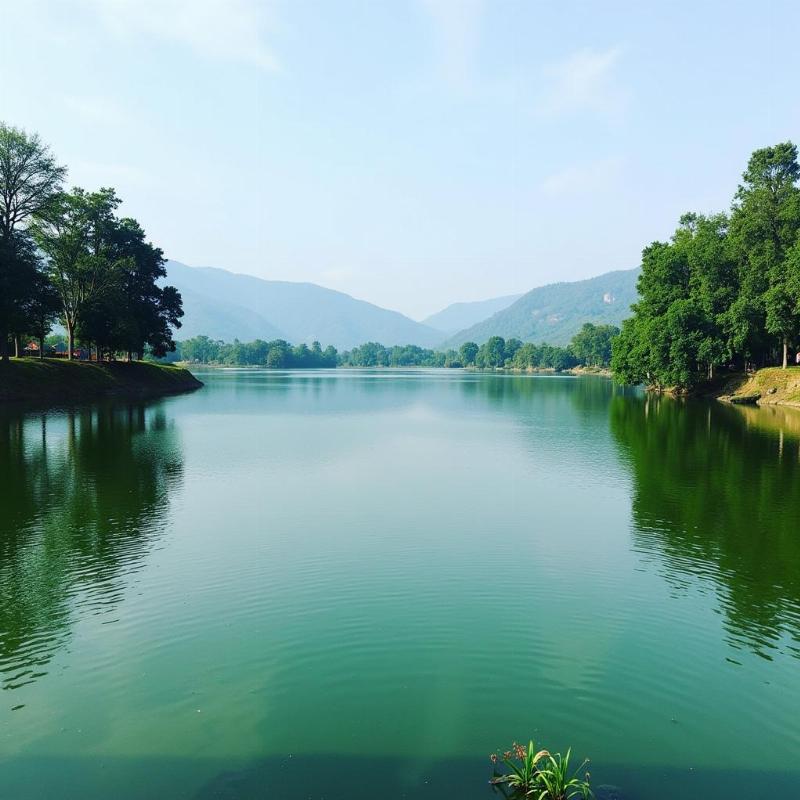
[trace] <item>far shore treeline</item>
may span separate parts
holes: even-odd
[[[790,141],[753,152],[732,203],[731,212],[706,216],[694,213],[684,214],[670,242],[655,242],[643,251],[642,270],[638,283],[639,298],[614,344],[612,366],[616,379],[631,384],[643,383],[658,389],[691,389],[714,378],[718,367],[740,371],[781,363],[785,369],[800,339],[800,178],[797,147]]]
[[[258,366],[274,368],[312,368],[344,366],[359,367],[458,367],[566,370],[577,366],[608,367],[611,357],[613,339],[620,331],[615,326],[586,323],[567,347],[525,343],[513,338],[506,340],[496,335],[480,346],[472,342],[465,343],[457,350],[440,351],[409,345],[388,347],[372,341],[341,353],[331,346],[324,348],[318,343],[293,345],[283,340],[226,343],[199,336],[177,343],[174,352],[170,353],[166,360],[202,364],[232,366]]]
[[[64,189],[66,172],[39,137],[0,122],[0,358],[7,362],[11,349],[17,356],[30,340],[38,342],[38,353],[43,356],[48,335],[57,321],[66,329],[65,356],[71,359],[79,343],[98,359],[121,357],[141,359],[147,352],[160,357],[174,349],[173,329],[178,328],[183,314],[181,297],[175,288],[157,283],[167,275],[162,251],[146,240],[145,232],[136,220],[116,215],[121,201],[111,187],[88,192],[80,188]]]

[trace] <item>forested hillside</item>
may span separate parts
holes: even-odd
[[[183,333],[189,338],[203,334],[213,339],[242,340],[285,338],[290,341],[310,344],[314,341],[323,341],[341,349],[355,346],[366,341],[377,340],[432,346],[442,340],[442,334],[395,311],[388,310],[345,294],[310,283],[265,280],[252,276],[232,273],[222,269],[190,267],[170,260],[167,264],[168,281],[181,291],[184,301]]]
[[[534,289],[524,295],[510,306],[487,319],[460,332],[446,341],[444,347],[458,347],[465,342],[472,341],[481,344],[493,336],[518,339],[529,342],[546,342],[553,345],[566,345],[585,323],[619,325],[630,313],[630,307],[637,297],[636,285],[639,269],[607,273],[584,281],[557,283]]]

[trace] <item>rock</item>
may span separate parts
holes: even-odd
[[[771,395],[776,393],[777,391],[778,390],[774,387],[770,387],[772,388],[769,388],[767,393]]]
[[[734,404],[753,405],[757,404],[761,394],[744,395],[733,395],[729,397],[728,402]]]

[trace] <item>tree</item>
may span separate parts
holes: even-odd
[[[783,367],[787,367],[788,341],[798,330],[798,316],[790,310],[793,304],[788,279],[787,256],[797,241],[800,230],[800,189],[796,186],[800,175],[797,147],[792,142],[786,142],[755,151],[750,159],[735,197],[731,221],[731,234],[739,266],[741,290],[746,305],[760,321],[753,334],[763,329],[777,338],[783,352]]]
[[[517,338],[512,338],[505,341],[503,350],[504,356],[504,363],[510,363],[513,359],[516,353],[522,346],[522,342]]]
[[[747,370],[751,364],[771,363],[782,348],[782,366],[788,365],[788,345],[800,332],[800,171],[795,145],[787,142],[753,152],[733,202],[730,218],[724,214],[711,215],[684,214],[670,242],[656,242],[643,251],[642,270],[638,286],[640,297],[613,346],[612,366],[617,377],[625,382],[644,382],[657,387],[690,388],[700,381],[713,378],[716,365],[739,362]]]
[[[788,365],[788,344],[790,339],[795,336],[800,328],[800,309],[798,305],[796,296],[792,295],[786,280],[781,280],[770,287],[764,295],[765,314],[765,327],[768,332],[778,337],[782,343],[782,366],[785,370]]]
[[[478,345],[474,342],[469,341],[461,345],[459,352],[459,356],[461,361],[464,366],[471,366],[475,364],[475,360],[479,349]]]
[[[72,358],[76,330],[85,321],[89,321],[90,311],[95,311],[104,297],[121,279],[120,265],[114,252],[112,235],[115,223],[114,213],[120,202],[112,188],[90,193],[76,187],[72,192],[61,195],[53,212],[34,226],[34,235],[38,245],[46,256],[50,277],[61,299],[63,321],[67,331],[68,357]]]
[[[579,363],[587,366],[606,367],[610,364],[613,340],[621,331],[614,325],[603,325],[597,326],[591,323],[585,323],[580,330],[573,338],[570,345],[570,349]]]
[[[493,336],[480,347],[476,359],[476,365],[483,368],[491,368],[502,367],[505,362],[505,340],[499,336]]]
[[[28,226],[31,221],[48,212],[60,189],[66,173],[65,168],[59,165],[47,146],[42,143],[37,135],[30,135],[23,131],[0,122],[0,358],[8,360],[8,336],[10,329],[10,319],[19,305],[29,299],[29,283],[19,271],[26,272],[25,262],[17,257],[25,245],[18,237]]]
[[[172,286],[160,286],[158,282],[166,276],[165,261],[162,250],[147,242],[145,232],[135,219],[124,218],[109,225],[108,232],[110,240],[109,256],[117,265],[119,272],[118,285],[122,303],[110,315],[115,319],[110,344],[113,348],[141,358],[147,346],[154,355],[161,357],[175,348],[172,330],[180,328],[183,311],[181,294]]]
[[[37,339],[39,346],[39,358],[43,360],[46,339],[58,317],[61,307],[60,298],[44,272],[37,271],[33,279],[35,283],[25,310],[25,315],[27,320],[26,331]]]
[[[7,345],[10,334],[14,338],[17,350],[20,335],[26,333],[30,327],[30,310],[39,286],[39,271],[40,263],[34,244],[25,231],[17,231],[5,240],[0,240],[0,258],[7,267],[1,288],[0,302],[3,306],[3,332],[4,358],[8,353]]]
[[[288,343],[282,340],[277,340],[270,343],[270,347],[267,355],[266,366],[273,368],[282,368],[287,367],[290,356],[291,349]]]

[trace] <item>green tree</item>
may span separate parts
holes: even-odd
[[[112,233],[115,223],[114,213],[120,202],[112,189],[102,189],[92,194],[76,187],[71,193],[62,194],[54,211],[45,219],[38,221],[34,228],[34,235],[38,245],[45,254],[51,279],[59,295],[62,306],[62,318],[67,331],[68,357],[72,357],[76,331],[90,312],[96,312],[98,303],[122,280],[121,267],[113,247]]]
[[[21,235],[33,220],[47,213],[59,192],[66,173],[65,168],[59,165],[47,146],[40,141],[39,137],[0,122],[0,358],[8,361],[8,338],[12,318],[22,304],[30,300],[31,285],[28,278],[30,262],[23,257],[27,247]]]
[[[26,332],[37,339],[39,346],[39,358],[44,359],[45,341],[59,315],[61,306],[59,296],[45,274],[38,270],[33,277],[34,283],[25,311],[26,323]]]
[[[516,353],[522,346],[522,341],[517,338],[512,338],[505,341],[503,350],[504,356],[504,363],[511,363]]]
[[[469,341],[461,345],[459,352],[460,360],[464,366],[473,366],[479,349],[478,345],[474,342]]]
[[[796,243],[800,229],[800,189],[796,186],[800,175],[797,148],[792,142],[786,142],[755,151],[750,159],[735,197],[731,221],[731,234],[740,272],[741,293],[745,300],[744,307],[759,319],[760,324],[748,332],[747,346],[752,350],[759,342],[753,340],[762,329],[776,337],[782,349],[782,364],[787,367],[788,341],[798,332],[798,316],[790,310],[793,304],[788,279],[787,256]]]
[[[603,325],[597,326],[591,323],[585,323],[580,330],[573,338],[570,344],[570,348],[578,362],[586,366],[606,367],[610,364],[613,340],[620,332],[616,326],[610,325]]]
[[[476,359],[477,366],[484,368],[491,368],[502,367],[505,362],[505,340],[499,336],[492,336],[489,340],[480,347]]]
[[[165,261],[162,250],[146,240],[145,232],[135,219],[124,218],[115,222],[108,228],[111,241],[109,257],[114,260],[120,273],[118,284],[122,303],[109,311],[109,316],[114,319],[111,345],[113,349],[127,352],[129,358],[134,354],[140,359],[147,347],[158,357],[175,348],[172,331],[180,328],[183,312],[181,294],[172,286],[161,286],[159,282],[166,277]]]

